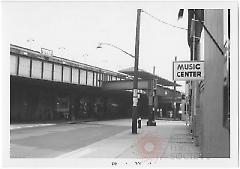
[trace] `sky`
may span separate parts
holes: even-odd
[[[187,28],[187,13],[185,13],[183,19],[177,20],[179,7],[175,5],[158,2],[90,2],[45,2],[41,1],[29,2],[12,2],[2,2],[2,13],[3,33],[9,43],[39,51],[42,47],[52,50],[54,55],[74,60],[107,69],[115,71],[134,66],[134,59],[122,52],[112,47],[104,45],[100,50],[96,48],[100,42],[110,43],[134,55],[135,47],[136,21],[137,9],[139,8],[164,21],[174,25]],[[172,79],[172,63],[176,55],[178,60],[189,60],[190,51],[187,42],[187,31],[175,28],[157,21],[148,15],[142,12],[141,14],[140,37],[139,62],[139,68],[152,73],[154,65],[156,68],[156,74],[171,81]],[[178,82],[180,85],[185,83]],[[184,87],[179,90],[183,91]]]

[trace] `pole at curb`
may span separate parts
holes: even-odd
[[[156,96],[157,92],[156,94],[157,90],[157,82],[154,76],[153,85],[153,107],[152,120],[154,124],[155,120],[155,117],[156,113],[157,109],[156,111],[157,107],[156,105],[157,97],[156,99],[157,95]],[[155,77],[155,65],[153,68],[153,74]]]
[[[175,121],[176,118],[176,82],[174,79],[174,88],[173,101],[173,115]],[[175,56],[175,61],[177,61],[177,56]]]
[[[150,104],[148,117],[147,126],[156,126],[155,117],[155,102],[156,98],[154,97],[156,97],[155,82],[156,82],[155,77],[155,65],[153,68],[153,72],[154,78],[149,81],[150,86],[149,87],[149,102]]]
[[[135,58],[134,71],[133,88],[133,101],[132,124],[132,134],[137,134],[137,116],[138,112],[137,111],[138,93],[138,70],[139,52],[139,48],[140,30],[140,23],[141,9],[137,9],[137,16],[136,31],[135,48]]]
[[[138,128],[141,128],[141,118],[138,118]]]

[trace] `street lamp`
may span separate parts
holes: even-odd
[[[138,67],[138,59],[137,58],[137,62],[135,56],[118,47],[114,45],[109,43],[105,43],[101,42],[97,47],[97,49],[101,49],[103,45],[111,46],[112,47],[119,50],[133,58],[135,58],[134,72],[133,87],[133,104],[132,121],[132,132],[133,134],[137,134],[137,109],[138,95],[137,90],[138,92],[137,88],[139,87],[136,86],[138,82],[138,77],[135,76],[139,75],[135,72],[138,71],[138,68],[137,69],[136,66]],[[138,124],[138,128],[141,128],[141,122],[139,119]]]
[[[132,121],[132,132],[133,134],[137,134],[137,110],[138,94],[137,95],[138,87],[138,69],[139,53],[139,49],[140,31],[140,20],[142,9],[137,9],[137,15],[136,30],[135,47],[135,58],[134,71],[133,88],[133,104]]]
[[[139,48],[140,30],[140,18],[142,10],[143,9],[137,9],[137,17],[136,30],[135,47],[135,56],[127,52],[116,46],[109,43],[98,43],[100,44],[96,47],[98,48],[102,48],[102,45],[107,45],[115,48],[121,51],[135,59],[134,67],[134,71],[133,88],[133,103],[132,120],[132,134],[137,134],[137,111],[138,93],[138,68],[139,52]]]
[[[175,120],[177,115],[176,108],[176,82],[174,79],[174,88],[173,101],[173,116]],[[175,63],[177,61],[177,57],[175,55]]]
[[[108,43],[100,42],[102,43],[98,43],[100,44],[96,47],[99,48],[97,49],[102,48],[103,45],[105,45],[113,47],[119,50],[132,57],[133,58],[135,58],[135,56],[131,54],[116,46],[112,44]]]

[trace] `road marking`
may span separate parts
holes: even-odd
[[[76,150],[75,150],[71,152],[61,155],[55,158],[78,158],[90,153],[91,153],[97,149],[95,149],[89,148],[84,150],[83,148]]]
[[[13,130],[25,128],[40,127],[46,126],[57,125],[55,124],[36,124],[26,125],[20,124],[22,125],[10,125],[10,130]]]

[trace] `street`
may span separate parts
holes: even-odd
[[[15,130],[11,130],[11,158],[17,157],[22,158],[42,158],[55,157],[59,155],[88,145],[128,129],[130,127],[122,126],[105,125],[82,123],[76,124],[61,124],[53,126],[39,127],[26,128]]]
[[[187,127],[183,121],[177,121],[157,120],[157,127],[151,126],[146,126],[146,120],[142,120],[142,128],[138,130],[138,134],[131,134],[131,119],[120,119],[118,120],[98,121],[75,123],[77,124],[69,124],[63,123],[49,126],[39,127],[32,127],[16,129],[11,129],[11,151],[10,149],[11,158],[81,158],[85,157],[90,158],[97,158],[101,157],[108,158],[184,158],[196,158],[200,156],[198,149],[192,142],[191,136],[187,134]]]

